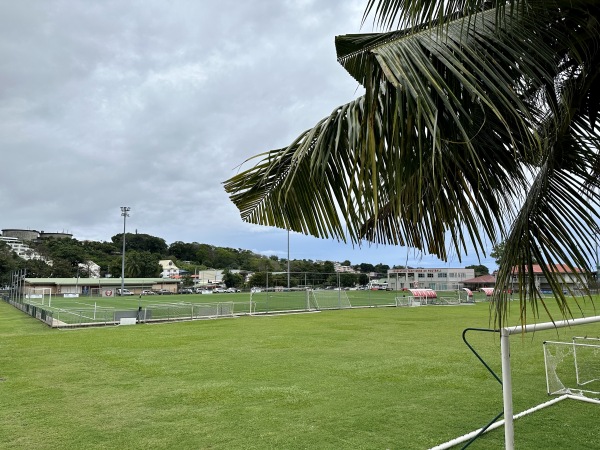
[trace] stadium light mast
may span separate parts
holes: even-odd
[[[121,216],[123,216],[124,226],[123,225],[122,248],[122,259],[121,282],[121,295],[123,294],[124,286],[125,264],[125,237],[126,223],[126,219],[129,215],[130,207],[123,206],[119,209],[121,209]]]

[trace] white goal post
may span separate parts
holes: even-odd
[[[500,332],[501,337],[500,340],[501,345],[503,402],[504,406],[505,446],[506,450],[514,450],[514,429],[513,414],[512,385],[510,361],[510,336],[514,334],[519,334],[558,328],[568,327],[600,322],[600,316],[592,316],[594,317],[567,320],[522,326],[508,327],[502,328]]]
[[[574,319],[521,326],[507,327],[497,330],[486,330],[500,333],[500,340],[502,371],[503,411],[504,419],[496,422],[484,429],[479,429],[432,448],[431,450],[444,450],[470,440],[482,433],[489,431],[504,425],[505,450],[514,450],[514,420],[566,399],[573,399],[593,403],[600,404],[600,399],[585,397],[580,391],[578,395],[567,393],[515,415],[513,411],[512,386],[510,359],[510,336],[514,334],[521,334],[552,329],[582,325],[600,322],[600,315],[586,318]],[[567,345],[573,346],[572,342]]]
[[[47,305],[47,306],[51,307],[52,293],[52,288],[29,288],[25,298],[30,299],[36,299],[36,303],[38,303],[43,306]]]
[[[310,290],[310,302],[317,310],[328,309],[333,309],[352,308],[351,303],[345,290]]]

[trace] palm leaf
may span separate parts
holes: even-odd
[[[364,241],[413,247],[447,260],[449,250],[461,258],[473,246],[476,254],[485,254],[484,242],[508,236],[506,262],[499,277],[500,284],[511,282],[513,264],[519,268],[518,283],[523,287],[522,316],[527,316],[526,296],[537,313],[538,300],[525,275],[535,261],[547,261],[547,277],[555,286],[561,281],[549,270],[553,261],[583,268],[587,274],[597,204],[598,168],[596,119],[598,87],[598,24],[585,8],[551,8],[546,3],[530,2],[504,15],[504,9],[491,9],[469,1],[467,11],[478,10],[475,18],[458,8],[460,2],[453,2],[452,18],[426,12],[420,21],[436,16],[443,29],[421,23],[409,29],[390,33],[340,36],[336,39],[339,61],[365,88],[364,96],[337,109],[287,147],[262,154],[257,165],[229,179],[224,186],[246,221],[290,229],[324,238],[330,237],[360,245]],[[508,303],[500,295],[496,300],[496,322],[503,323]],[[379,3],[386,12],[404,1]],[[559,304],[567,315],[565,297],[558,298]],[[581,201],[579,188],[586,186],[586,199]]]

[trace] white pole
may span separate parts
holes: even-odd
[[[507,327],[502,329],[502,330],[510,335],[515,334],[525,333],[539,331],[585,324],[600,322],[600,316],[586,317],[588,318],[570,319],[553,322],[546,322],[538,324],[532,324],[524,326]]]
[[[505,450],[514,450],[514,433],[513,414],[512,387],[510,361],[510,345],[509,338],[512,334],[532,332],[598,322],[600,321],[600,316],[594,316],[592,317],[575,319],[552,322],[546,322],[538,324],[532,324],[523,326],[507,327],[501,329],[501,349],[502,371],[502,382],[504,407],[505,433]]]
[[[501,332],[501,350],[502,372],[502,383],[504,407],[505,433],[505,450],[514,450],[514,432],[513,413],[512,390],[510,358],[510,334],[505,327]]]
[[[124,286],[125,268],[125,249],[126,241],[125,243],[126,223],[126,219],[129,215],[130,207],[121,207],[121,214],[123,217],[123,221],[122,252],[122,256],[121,279],[121,295],[123,295]]]
[[[505,424],[505,420],[503,419],[490,425],[485,431],[481,428],[447,442],[431,448],[430,450],[443,450],[451,448],[459,444],[470,440],[482,432],[486,433],[502,426]],[[568,398],[574,398],[574,396],[570,396],[566,394],[536,406],[513,416],[513,420],[517,419],[554,404]]]

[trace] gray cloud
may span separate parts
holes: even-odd
[[[301,0],[242,2],[230,0],[178,1],[131,1],[40,0],[25,2],[4,2],[0,7],[0,144],[3,150],[0,168],[0,227],[72,232],[79,239],[108,240],[123,229],[119,206],[129,205],[132,209],[128,227],[173,241],[198,242],[287,256],[287,232],[244,224],[222,188],[222,182],[233,175],[244,160],[263,151],[284,146],[339,105],[360,94],[355,82],[335,60],[334,35],[359,32],[364,1],[324,2]],[[396,264],[403,263],[394,248],[354,250],[341,244],[293,235],[297,253],[291,257]]]

